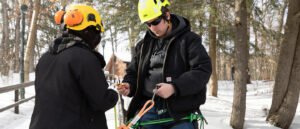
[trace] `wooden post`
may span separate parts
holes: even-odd
[[[15,102],[18,102],[19,100],[19,90],[15,90]],[[15,106],[15,111],[13,111],[17,114],[19,114],[19,106]]]

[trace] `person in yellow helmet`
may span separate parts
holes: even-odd
[[[145,102],[154,96],[155,105],[138,121],[142,123],[165,118],[173,118],[174,121],[165,123],[145,125],[141,128],[150,129],[197,129],[197,122],[184,121],[180,119],[196,112],[200,113],[200,105],[204,104],[206,99],[206,87],[212,71],[211,62],[207,53],[201,42],[201,38],[193,32],[191,32],[190,23],[186,18],[175,14],[171,14],[168,8],[170,4],[168,0],[139,0],[138,7],[138,12],[141,22],[147,25],[148,29],[143,39],[135,46],[135,54],[132,59],[131,63],[128,67],[123,82],[123,86],[118,88],[118,92],[125,96],[133,97],[129,106],[127,117],[127,121],[133,118],[138,110],[141,109]]]
[[[54,17],[56,22],[62,26],[63,30],[62,35],[54,40],[49,50],[40,58],[36,68],[36,73],[35,86],[36,96],[34,110],[31,118],[30,129],[108,129],[104,112],[116,105],[118,99],[118,95],[116,91],[109,89],[104,73],[102,69],[106,64],[102,55],[95,50],[96,47],[101,40],[101,34],[104,30],[101,22],[101,18],[97,11],[91,7],[86,5],[70,5],[64,10],[58,11]]]

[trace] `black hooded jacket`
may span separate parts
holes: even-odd
[[[123,82],[128,82],[130,85],[130,92],[129,96],[134,96],[130,104],[127,117],[129,119],[133,118],[137,111],[142,108],[141,101],[145,100],[145,95],[143,95],[145,88],[144,83],[149,73],[149,66],[153,48],[157,42],[161,42],[162,41],[167,44],[165,55],[163,60],[163,64],[161,72],[162,82],[169,83],[173,83],[176,93],[164,101],[166,102],[166,106],[172,118],[176,120],[189,115],[193,112],[199,110],[200,105],[205,103],[206,97],[206,85],[210,77],[212,70],[210,59],[205,49],[201,43],[201,38],[190,30],[190,24],[188,20],[180,16],[172,14],[171,17],[173,31],[162,39],[156,37],[149,29],[143,39],[136,45],[135,54],[131,62],[126,71],[127,73],[124,78]]]
[[[118,97],[117,93],[113,90],[109,89],[102,68],[106,65],[102,55],[90,49],[88,45],[79,38],[67,34],[56,39],[50,50],[41,57],[36,67],[36,75],[35,86],[36,94],[35,105],[30,124],[30,129],[107,129],[107,125],[106,121],[105,112],[116,104]]]

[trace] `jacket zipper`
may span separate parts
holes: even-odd
[[[162,79],[164,83],[164,77],[165,79],[164,75],[165,77],[164,73],[164,69],[166,60],[168,54],[168,50],[172,42],[175,38],[174,36],[170,41],[167,47],[166,52],[164,59],[162,71]],[[166,104],[168,112],[169,110],[170,115],[171,115],[171,111],[168,105],[168,102],[166,98],[164,101]]]
[[[138,90],[139,84],[139,77],[140,73],[141,61],[142,56],[143,52],[143,48],[144,44],[142,44],[140,51],[141,51],[139,59],[138,69],[137,82],[136,86],[137,84],[137,86],[134,96],[136,96]]]

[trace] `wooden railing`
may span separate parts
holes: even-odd
[[[29,87],[34,85],[34,81],[30,81],[32,82],[28,82],[20,84],[13,85],[9,86],[1,87],[0,90],[0,94],[12,91],[15,91],[15,103],[7,106],[3,108],[0,109],[0,112],[2,112],[11,108],[15,107],[15,113],[19,114],[19,105],[32,99],[36,97],[34,96],[30,97],[25,99],[19,100],[19,89]]]
[[[0,113],[11,108],[15,107],[15,111],[14,111],[17,115],[19,112],[19,105],[28,101],[36,97],[34,96],[30,97],[25,99],[19,100],[19,89],[28,87],[33,86],[34,86],[34,81],[30,81],[32,82],[21,83],[23,84],[18,84],[2,87],[0,89],[0,94],[12,91],[15,91],[15,103],[7,106],[3,108],[0,109]],[[116,81],[118,77],[116,75],[110,74],[105,74],[106,79],[107,79],[110,84],[115,82]]]

